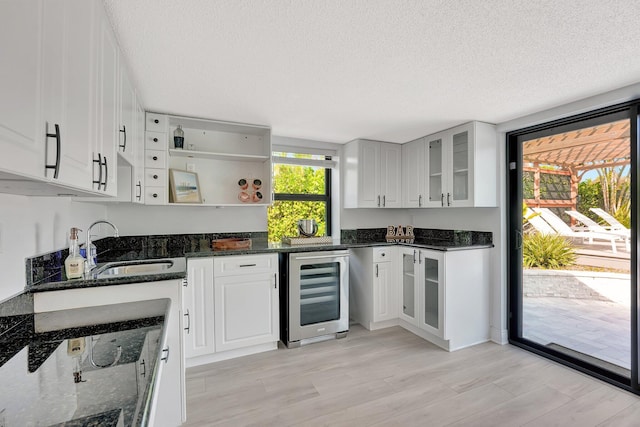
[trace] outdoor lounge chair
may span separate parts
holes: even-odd
[[[566,213],[587,227],[589,231],[604,234],[611,234],[616,236],[622,239],[624,239],[625,243],[626,250],[630,251],[630,230],[608,230],[585,215],[579,212],[571,210],[566,211]]]
[[[590,231],[575,231],[559,217],[547,208],[533,208],[533,212],[540,213],[540,215],[559,235],[570,238],[580,238],[588,241],[589,244],[593,244],[594,239],[599,240],[604,240],[610,242],[612,251],[613,253],[617,253],[616,241],[621,237],[608,233],[598,233]]]
[[[599,216],[611,226],[611,230],[625,230],[630,232],[631,231],[627,228],[614,217],[612,215],[600,208],[590,208],[591,211],[595,213]]]

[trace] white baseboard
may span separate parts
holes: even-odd
[[[501,345],[504,345],[508,343],[508,331],[507,329],[503,329],[497,328],[492,326],[490,329],[491,339],[491,341]]]
[[[278,349],[278,343],[277,342],[262,344],[248,347],[200,356],[185,359],[186,368],[188,368],[230,359],[272,350]]]

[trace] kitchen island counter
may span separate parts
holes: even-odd
[[[55,425],[71,422],[75,425],[92,425],[109,426],[114,425],[138,426],[147,424],[160,358],[160,348],[165,330],[164,320],[169,306],[169,299],[163,299],[40,313],[33,313],[33,297],[26,292],[0,304],[0,398],[3,425]]]

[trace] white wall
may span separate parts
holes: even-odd
[[[106,208],[99,204],[73,202],[71,198],[42,198],[0,194],[0,269],[2,273],[0,283],[0,300],[3,300],[22,291],[25,285],[25,258],[44,253],[68,247],[69,229],[74,226],[84,230],[95,220],[106,218]],[[84,242],[84,232],[80,237],[80,241]]]
[[[146,206],[121,203],[107,205],[107,215],[109,220],[118,227],[121,235],[178,234],[230,232],[248,231],[254,232],[267,230],[267,219],[266,206],[231,207],[216,208],[212,207],[170,206]]]

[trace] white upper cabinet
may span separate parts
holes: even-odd
[[[360,139],[349,142],[345,145],[344,208],[373,208],[384,207],[389,208],[402,207],[401,172],[402,160],[401,145],[377,141]]]
[[[96,88],[98,96],[96,124],[97,130],[97,136],[95,140],[94,155],[94,161],[101,166],[94,168],[94,175],[95,189],[110,195],[117,195],[117,144],[119,140],[118,117],[119,102],[118,104],[119,54],[118,45],[107,17],[101,12],[98,37],[98,71]]]
[[[425,154],[422,190],[424,194],[418,192],[421,205],[415,205],[415,193],[411,192],[413,199],[405,198],[405,207],[491,207],[497,205],[497,165],[496,161],[497,147],[495,126],[487,123],[471,122],[466,124],[423,138]],[[404,159],[403,167],[410,170],[416,167],[411,164],[414,160],[407,154]],[[405,186],[409,183],[410,178],[405,173]],[[419,174],[412,172],[414,177]]]
[[[136,110],[136,95],[134,87],[131,82],[124,61],[120,61],[120,69],[119,82],[120,86],[119,111],[119,124],[118,155],[122,157],[129,165],[135,166],[136,132],[135,133],[137,111]]]
[[[0,69],[0,141],[0,150],[4,153],[0,158],[0,171],[19,172],[24,176],[44,177],[45,151],[45,126],[41,119],[41,92],[42,86],[41,71],[43,4],[41,0],[0,1],[0,49],[3,65]]]
[[[402,145],[402,169],[403,173],[402,177],[403,183],[403,207],[411,208],[424,206],[425,190],[425,169],[424,165],[426,160],[425,155],[425,138],[419,138],[419,139],[406,143]]]
[[[48,136],[46,143],[47,151],[46,158],[47,164],[53,164],[54,168],[47,169],[47,177],[61,183],[88,190],[92,189],[92,149],[93,115],[95,101],[93,89],[94,81],[94,65],[95,2],[80,0],[46,0],[44,4],[43,68],[44,72],[43,120],[49,134],[56,134],[56,127],[59,132],[54,137]]]

